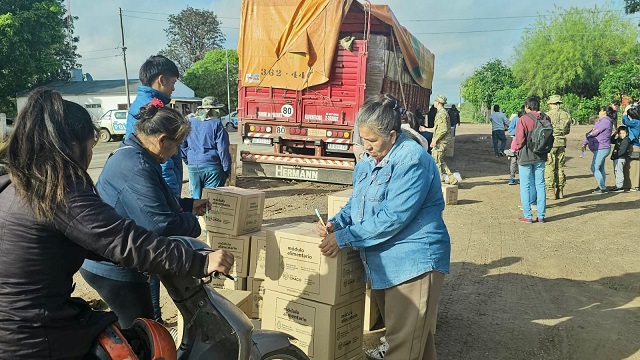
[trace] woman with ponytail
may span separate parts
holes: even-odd
[[[70,297],[74,288],[73,277],[86,257],[108,259],[123,266],[159,274],[191,275],[201,277],[215,271],[227,272],[233,264],[233,256],[223,251],[201,254],[137,225],[134,221],[122,217],[99,197],[87,170],[91,160],[97,131],[88,112],[80,105],[62,99],[59,93],[46,89],[37,89],[30,95],[25,106],[16,119],[13,133],[0,151],[0,162],[10,174],[0,176],[0,320],[0,359],[81,359],[88,353],[96,337],[118,318],[113,312],[94,312],[84,300]]]

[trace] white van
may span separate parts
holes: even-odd
[[[114,139],[122,139],[126,132],[127,110],[110,110],[100,117],[99,126],[100,130],[99,139],[100,142],[108,142]]]

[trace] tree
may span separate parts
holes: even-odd
[[[196,96],[202,97],[213,96],[226,105],[227,93],[227,82],[226,57],[228,54],[229,70],[229,82],[232,111],[237,107],[238,97],[238,88],[237,84],[238,74],[238,56],[236,50],[210,50],[203,59],[197,62],[190,68],[186,72],[183,78],[185,84],[194,90]]]
[[[222,48],[222,44],[226,39],[220,28],[221,23],[213,11],[195,9],[191,7],[187,7],[177,15],[170,15],[168,19],[169,23],[169,27],[165,29],[168,39],[168,43],[167,48],[163,49],[160,53],[175,61],[182,76],[194,63],[204,58],[208,51]]]
[[[505,65],[500,59],[495,59],[489,61],[478,69],[468,78],[463,81],[461,88],[461,93],[462,97],[473,105],[476,110],[483,110],[489,108],[494,102],[494,94],[501,89],[510,88],[516,88],[518,85],[509,67]],[[474,121],[481,117],[481,112],[474,115]]]
[[[600,93],[603,98],[620,103],[624,95],[630,96],[631,98],[640,99],[640,79],[637,74],[640,74],[640,65],[633,63],[624,63],[612,68],[603,78],[599,85]]]
[[[628,14],[636,13],[636,12],[640,11],[640,0],[625,0],[625,12]]]
[[[79,56],[76,52],[77,37],[73,37],[73,18],[65,15],[65,10],[61,0],[24,0],[22,1],[6,1],[0,2],[0,60],[2,64],[0,71],[0,112],[4,111],[13,114],[15,107],[15,97],[17,93],[52,80],[69,79],[69,70],[76,65],[76,60]]]
[[[494,103],[499,105],[502,112],[504,112],[509,118],[511,114],[517,113],[520,110],[526,99],[530,94],[524,87],[520,86],[520,87],[509,88],[505,88],[497,91],[494,96]]]
[[[515,60],[512,68],[515,76],[529,89],[537,95],[546,96],[556,93],[562,94],[571,92],[581,97],[591,98],[598,93],[598,84],[613,66],[633,60],[637,53],[636,41],[639,35],[637,27],[621,13],[607,6],[601,7],[596,6],[592,9],[584,9],[573,7],[566,10],[557,8],[554,14],[540,18],[535,25],[524,32],[521,43],[517,46]]]

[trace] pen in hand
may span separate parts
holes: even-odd
[[[320,214],[318,209],[316,207],[315,212],[321,224],[325,227],[326,227],[326,223],[323,220]]]

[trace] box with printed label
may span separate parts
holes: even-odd
[[[247,290],[252,293],[252,313],[251,318],[261,319],[262,315],[263,303],[263,299],[265,291],[264,286],[264,279],[252,278],[247,278]]]
[[[458,198],[458,186],[456,185],[442,184],[442,190],[444,198],[445,204],[448,205],[453,205],[457,204]]]
[[[264,229],[259,232],[249,234],[251,246],[250,247],[250,261],[249,272],[248,276],[255,278],[264,279],[265,277],[266,246],[266,230]]]
[[[364,270],[360,257],[359,252],[352,249],[341,249],[336,257],[332,258],[322,255],[319,246],[322,238],[317,235],[314,224],[306,223],[296,223],[267,230],[267,251],[265,288],[283,293],[332,305],[346,301],[357,296],[364,295],[365,289]]]
[[[352,193],[352,189],[347,189],[342,191],[334,193],[328,195],[328,217],[329,219],[335,216],[348,201]]]
[[[284,294],[275,291],[267,290],[264,297],[262,329],[281,331],[291,335],[296,339],[290,341],[302,350],[313,360],[341,360],[362,359],[364,295],[357,296],[346,302],[335,305],[329,305]]]
[[[365,297],[364,314],[364,331],[370,331],[374,330],[375,325],[381,320],[381,314],[375,296],[372,295],[370,289],[367,289]]]
[[[213,278],[210,284],[213,287],[217,289],[245,290],[247,290],[247,278],[236,277],[236,281],[229,279],[223,277],[219,279]]]
[[[202,198],[210,200],[211,206],[205,216],[206,229],[210,232],[215,232],[237,236],[260,230],[262,223],[265,195],[263,191],[233,187],[222,187],[218,188],[205,188],[202,192]]]
[[[211,232],[207,232],[207,239],[206,243],[214,250],[226,250],[234,255],[234,264],[229,274],[235,277],[248,277],[250,238],[248,235],[236,236]]]

